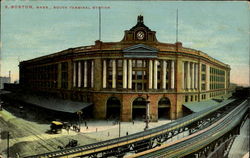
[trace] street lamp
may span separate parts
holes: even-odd
[[[119,137],[120,139],[121,131],[121,123],[119,119]]]
[[[150,118],[149,114],[149,110],[150,100],[148,95],[147,94],[146,103],[146,117],[145,124],[146,122],[145,130],[148,129],[149,120]]]
[[[77,114],[79,118],[79,131],[80,133],[80,128],[81,120],[81,116],[83,112],[81,110],[77,112]]]

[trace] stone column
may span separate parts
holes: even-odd
[[[199,84],[198,77],[198,72],[199,68],[198,70],[198,65],[199,64],[195,63],[195,69],[196,67],[195,76],[196,76],[195,79],[196,77],[195,84],[195,88],[197,91],[198,87],[198,82]]]
[[[206,90],[209,91],[210,89],[210,67],[208,64],[206,67]]]
[[[127,87],[127,60],[123,60],[123,88],[126,89]]]
[[[88,73],[87,66],[87,60],[85,60],[84,63],[84,87],[86,88],[88,84],[87,83],[87,71]]]
[[[192,89],[194,89],[195,79],[195,70],[194,72],[195,68],[194,65],[196,64],[192,63]]]
[[[128,89],[132,89],[132,61],[130,58],[128,61]]]
[[[72,79],[73,81],[73,61],[68,61],[68,90],[71,90],[73,85],[72,86],[73,82]]]
[[[162,73],[162,88],[165,89],[166,89],[166,62],[167,61],[163,60],[163,63],[162,70],[163,68]]]
[[[171,60],[171,89],[172,89],[176,88],[174,87],[175,81],[175,75],[174,62],[175,61]]]
[[[202,66],[201,65],[203,64],[199,63],[198,66],[198,82],[199,80],[198,84],[198,88],[200,92],[201,90],[201,84],[202,86],[201,79],[201,68]],[[199,97],[200,99],[200,96]]]
[[[224,71],[224,88],[227,89],[227,71]]]
[[[149,89],[152,89],[153,77],[153,62],[150,58],[149,63],[149,80],[148,78],[149,84]]]
[[[182,89],[185,89],[186,84],[185,83],[185,62],[182,62]]]
[[[103,88],[106,88],[107,86],[107,64],[106,60],[103,60]]]
[[[76,62],[73,62],[73,87],[76,87]]]
[[[102,59],[100,58],[95,58],[97,59],[93,59],[94,63],[94,79],[93,77],[94,81],[94,90],[97,91],[101,90],[103,87],[103,82],[102,84],[103,78],[104,78],[102,74],[103,72],[103,66]]]
[[[94,60],[92,60],[91,63],[91,88],[95,87],[94,86]]]
[[[112,61],[112,88],[116,88],[116,61],[114,58]]]
[[[187,76],[186,74],[187,80],[187,89],[190,89],[190,64],[191,63],[187,62]]]
[[[82,76],[81,71],[81,61],[78,61],[78,87],[81,87],[81,74]]]
[[[157,60],[154,60],[154,89],[157,89],[157,84],[158,80],[157,79],[158,65],[157,66],[158,62]]]

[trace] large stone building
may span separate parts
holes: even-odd
[[[157,121],[159,117],[164,117],[174,119],[181,117],[183,113],[183,104],[187,102],[197,102],[207,100],[216,97],[226,95],[229,85],[230,77],[230,69],[229,65],[223,63],[198,50],[183,47],[182,43],[178,42],[173,44],[159,42],[156,37],[156,33],[143,24],[143,16],[138,16],[137,24],[129,30],[125,31],[124,38],[119,42],[109,42],[95,41],[95,45],[72,48],[48,55],[26,61],[20,62],[20,85],[24,87],[26,91],[33,93],[46,94],[49,96],[58,97],[64,100],[71,100],[80,102],[86,105],[86,103],[92,104],[94,117],[101,119],[118,116],[123,121],[130,121],[135,117],[146,115],[147,104],[146,99],[150,100],[148,107],[149,115],[152,121]]]

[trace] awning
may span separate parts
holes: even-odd
[[[91,105],[92,105],[92,103],[86,102],[80,102],[68,100],[64,100],[59,98],[47,97],[35,95],[20,94],[14,93],[10,93],[12,94],[6,94],[7,97],[17,100],[21,101],[38,106],[48,109],[56,111],[66,112],[71,113],[75,113]]]
[[[225,105],[235,100],[236,99],[231,99],[220,101],[222,100],[216,100],[210,99],[212,100],[208,100],[199,102],[192,102],[184,103],[183,106],[187,107],[189,109],[194,112],[198,112],[214,106]]]
[[[219,102],[212,100],[205,100],[207,101],[195,102],[189,102],[182,104],[189,109],[194,112],[198,112],[210,107],[215,106],[219,104]]]

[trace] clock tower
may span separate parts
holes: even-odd
[[[155,37],[156,32],[150,29],[145,25],[143,20],[143,16],[139,15],[137,18],[137,24],[129,30],[126,30],[125,33],[123,40],[120,42],[131,42],[133,41],[141,43],[148,42],[157,42],[156,35]]]

